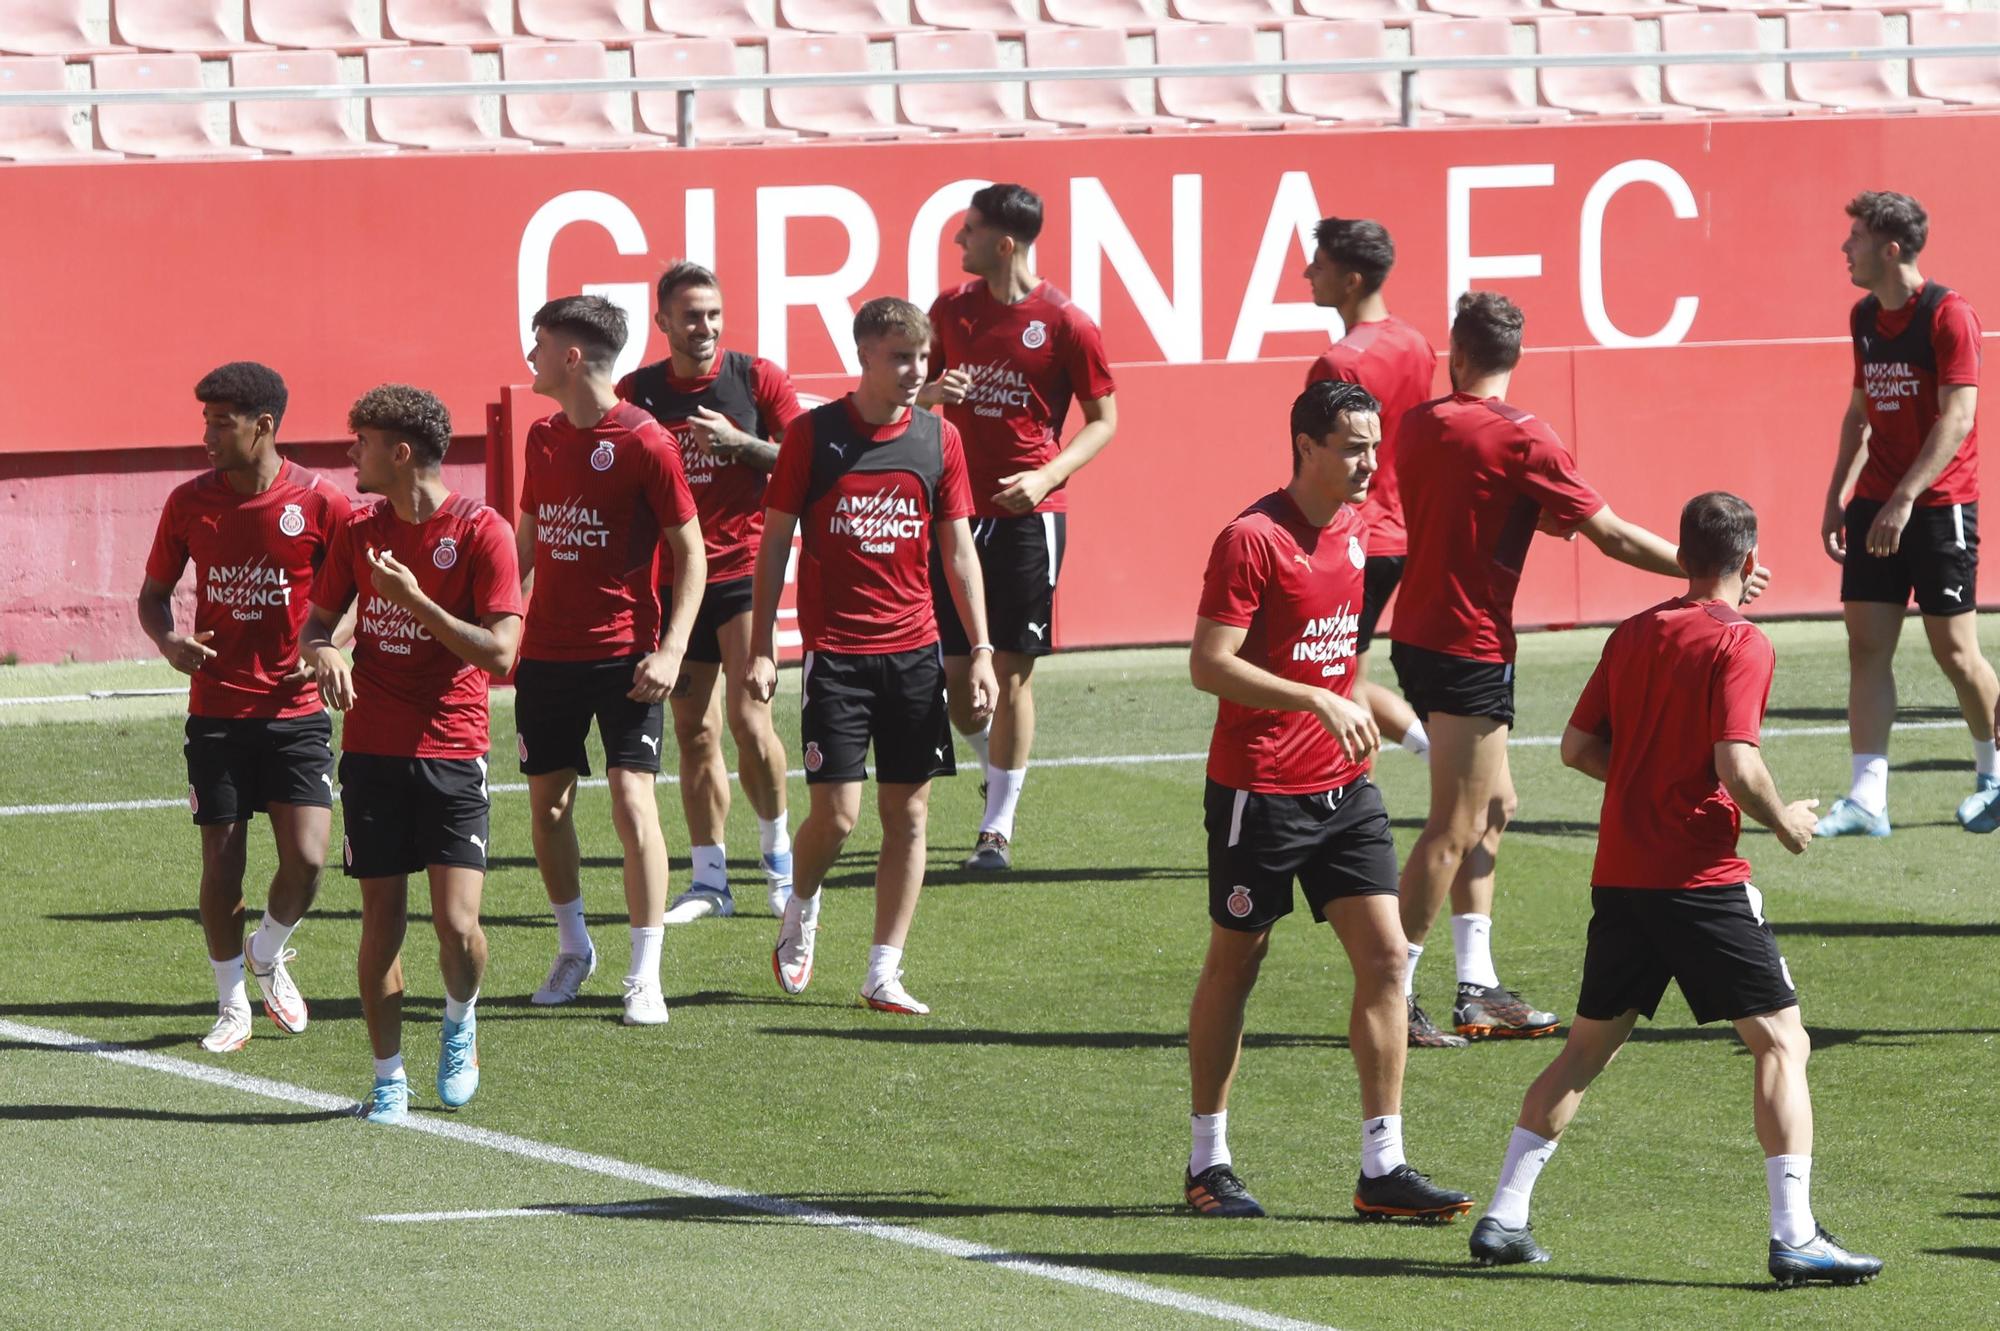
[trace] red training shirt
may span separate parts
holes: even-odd
[[[414,574],[424,594],[454,618],[478,626],[489,615],[520,615],[522,608],[514,533],[496,511],[465,495],[452,495],[422,524],[403,521],[386,498],[353,513],[338,531],[313,591],[313,603],[337,615],[359,594],[353,669],[355,698],[342,727],[342,751],[412,758],[478,758],[489,752],[488,674],[439,643],[408,611],[374,592],[368,549],[391,554]]]
[[[1960,293],[1947,292],[1935,300],[1926,348],[1922,330],[1911,330],[1911,322],[1936,284],[1927,282],[1906,304],[1894,311],[1875,309],[1872,328],[1860,328],[1864,309],[1872,305],[1872,296],[1858,301],[1850,320],[1854,329],[1855,387],[1863,391],[1869,432],[1866,459],[1854,493],[1856,498],[1886,502],[1914,462],[1941,413],[1938,398],[1941,386],[1979,384],[1982,333],[1976,313]],[[1916,507],[1933,507],[1975,502],[1979,497],[1976,423],[1952,459],[1917,499]],[[1885,344],[1902,342],[1911,331],[1916,333],[1909,357],[1892,350]]]
[[[933,525],[971,516],[973,506],[967,490],[966,462],[958,433],[949,423],[928,412],[906,413],[895,423],[878,427],[862,420],[850,395],[797,417],[786,431],[766,496],[770,509],[798,516],[802,547],[799,568],[799,622],[805,649],[853,654],[890,654],[927,646],[938,639],[928,572]]]
[[[315,570],[323,563],[335,529],[350,515],[351,503],[330,481],[285,460],[269,490],[249,496],[233,490],[219,472],[209,471],[175,488],[165,504],[146,565],[146,578],[171,589],[192,559],[196,573],[194,633],[214,632],[206,645],[217,654],[191,677],[189,712],[201,717],[281,719],[312,715],[324,709],[312,680],[282,681],[299,660],[298,640],[310,610],[308,602]]]
[[[1689,889],[1748,882],[1751,866],[1736,853],[1742,812],[1718,780],[1712,750],[1722,740],[1758,743],[1775,667],[1775,654],[1767,637],[1734,609],[1718,601],[1692,602],[1678,597],[1634,615],[1614,630],[1568,724],[1610,740],[1610,759],[1592,884],[1603,887]]]
[[[535,523],[533,604],[527,616],[521,655],[527,659],[560,661],[599,660],[650,652],[657,647],[661,612],[653,578],[662,530],[681,526],[697,513],[673,438],[650,415],[632,404],[619,402],[592,429],[578,430],[561,412],[535,424],[529,432],[520,500],[522,518]]]
[[[1307,383],[1334,380],[1359,384],[1381,403],[1381,443],[1378,449],[1378,465],[1363,514],[1369,523],[1368,549],[1371,556],[1395,556],[1407,554],[1407,537],[1394,461],[1401,422],[1410,409],[1430,399],[1436,364],[1436,351],[1416,327],[1391,315],[1381,320],[1358,323],[1316,360],[1308,371]]]
[[[962,436],[975,515],[982,517],[1013,517],[993,501],[1005,487],[1000,478],[1043,467],[1060,451],[1059,435],[1074,397],[1092,401],[1114,393],[1115,387],[1099,328],[1062,290],[1042,281],[1022,300],[1010,306],[997,301],[982,278],[940,295],[929,311],[933,334],[929,372],[935,377],[952,368],[968,371],[973,383],[964,402],[945,406],[942,412]],[[1060,512],[1068,508],[1064,488],[1058,486],[1035,511]]]
[[[1400,424],[1396,468],[1410,541],[1396,615],[1395,641],[1452,656],[1495,663],[1512,662],[1516,648],[1511,609],[1528,548],[1539,524],[1565,534],[1604,507],[1604,500],[1580,477],[1568,452],[1547,423],[1496,398],[1480,399],[1456,393],[1413,408]]]
[[[1312,527],[1287,491],[1278,489],[1238,515],[1217,537],[1207,566],[1198,614],[1214,622],[1248,630],[1238,657],[1284,679],[1325,688],[1351,698],[1364,582],[1366,521],[1357,506],[1343,505],[1327,528]],[[1311,794],[1343,786],[1367,770],[1348,757],[1313,714],[1253,708],[1222,699],[1219,703],[1207,767],[1209,778],[1232,789],[1274,794]]]

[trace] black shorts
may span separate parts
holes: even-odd
[[[1210,913],[1215,924],[1236,931],[1261,932],[1292,911],[1294,878],[1317,920],[1330,903],[1344,898],[1398,893],[1398,869],[1389,819],[1378,789],[1364,775],[1335,790],[1309,795],[1275,795],[1236,790],[1209,779],[1204,799],[1208,849]]]
[[[344,752],[339,765],[344,822],[343,863],[347,878],[389,878],[418,872],[435,865],[459,866],[486,870],[490,807],[486,759],[412,758]]]
[[[1369,556],[1365,564],[1363,601],[1359,620],[1357,652],[1366,652],[1373,641],[1380,616],[1402,578],[1406,556]]]
[[[1908,605],[1912,592],[1923,615],[1951,616],[1975,610],[1978,542],[1977,502],[1913,509],[1896,554],[1882,558],[1866,552],[1866,533],[1884,504],[1878,501],[1854,499],[1845,509],[1847,550],[1841,570],[1841,601]]]
[[[607,767],[659,773],[665,714],[661,703],[637,703],[628,697],[639,655],[582,662],[521,660],[516,673],[516,720],[521,772],[530,776],[571,769],[584,776],[591,772],[585,743],[594,717],[605,750]]]
[[[688,662],[718,665],[724,661],[719,636],[721,627],[737,616],[748,613],[752,610],[754,577],[745,577],[707,584],[691,631],[684,659]],[[670,618],[672,611],[672,588],[660,587],[659,594],[663,617]]]
[[[1058,512],[972,520],[972,531],[981,566],[990,641],[997,650],[1031,656],[1051,654],[1053,600],[1066,545],[1066,514]],[[952,601],[939,544],[933,540],[931,582],[942,649],[947,656],[968,656],[971,645]]]
[[[1421,720],[1428,721],[1432,712],[1474,718],[1491,718],[1510,728],[1515,720],[1514,669],[1513,663],[1492,663],[1448,655],[1393,641],[1390,654],[1403,695]]]
[[[1797,995],[1773,933],[1761,913],[1762,895],[1748,884],[1672,891],[1594,886],[1582,985],[1575,1012],[1591,1020],[1610,1021],[1633,1009],[1652,1019],[1669,980],[1677,981],[1698,1023],[1739,1019],[1795,1006]]]
[[[946,704],[942,657],[934,644],[905,652],[875,655],[807,651],[803,662],[801,731],[807,783],[865,781],[867,753],[873,740],[877,781],[889,784],[919,784],[957,772]]]
[[[329,715],[323,711],[311,715],[285,719],[188,717],[185,728],[184,753],[188,775],[190,808],[196,825],[220,825],[247,821],[273,803],[331,808],[333,801],[332,725]]]

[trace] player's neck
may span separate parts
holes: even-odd
[[[673,351],[670,355],[670,367],[672,376],[678,380],[689,380],[709,377],[713,375],[722,353],[719,346],[706,360],[698,360],[679,351]]]
[[[1389,312],[1385,297],[1379,290],[1359,298],[1350,308],[1339,310],[1344,324],[1350,329],[1359,324],[1380,322],[1388,317]]]
[[[1886,273],[1883,280],[1870,289],[1884,310],[1897,310],[1914,298],[1922,289],[1925,280],[1914,265],[1900,265]]]
[[[865,383],[857,386],[850,395],[855,412],[868,424],[878,426],[892,425],[901,420],[911,409],[899,396],[887,397],[871,394]]]
[[[618,399],[613,381],[606,377],[593,375],[579,380],[553,395],[573,427],[584,430],[593,428],[616,406]]]
[[[1294,477],[1285,489],[1308,523],[1314,527],[1323,528],[1331,524],[1337,516],[1344,502],[1340,497],[1329,493],[1313,483],[1305,472]]]
[[[1479,399],[1495,398],[1504,399],[1510,384],[1511,372],[1471,375],[1454,384],[1454,391]]]
[[[1040,285],[1040,278],[1023,264],[1014,264],[1001,274],[987,278],[988,291],[997,302],[1006,305],[1016,304],[1025,299]]]
[[[421,524],[429,520],[450,496],[450,492],[438,471],[425,471],[399,476],[396,483],[385,495],[398,518],[407,523]]]
[[[283,459],[274,446],[256,457],[250,467],[221,472],[224,482],[231,490],[244,495],[262,494],[272,488],[283,467]]]
[[[1741,576],[1731,575],[1717,578],[1691,579],[1684,597],[1687,601],[1695,603],[1718,601],[1733,608],[1742,602],[1743,582]]]

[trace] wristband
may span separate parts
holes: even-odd
[[[968,655],[975,654],[982,652],[993,654],[995,650],[994,646],[990,643],[979,643],[973,645],[969,648]]]

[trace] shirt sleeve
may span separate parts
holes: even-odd
[[[1608,662],[1612,643],[1607,642],[1605,651],[1585,686],[1568,722],[1569,726],[1608,740],[1612,737],[1610,710]]]
[[[539,447],[544,436],[545,425],[539,423],[531,427],[524,446],[523,455],[521,487],[517,511],[522,514],[532,516],[535,504],[534,491],[537,475],[536,458],[544,451]]]
[[[765,500],[767,508],[797,516],[802,516],[810,483],[812,453],[814,444],[811,414],[803,413],[787,426],[781,442],[779,455],[767,486]]]
[[[932,331],[927,372],[927,381],[934,381],[942,376],[949,367],[942,331],[948,314],[948,293],[937,296],[927,314]]]
[[[1233,627],[1248,628],[1262,604],[1263,593],[1270,576],[1272,560],[1268,541],[1263,540],[1240,519],[1226,527],[1215,541],[1206,569],[1198,611],[1200,617]]]
[[[793,384],[786,370],[767,360],[758,357],[752,364],[753,394],[758,407],[761,428],[766,438],[781,438],[793,420],[804,413]]]
[[[178,583],[189,558],[182,519],[180,498],[178,492],[170,496],[162,511],[154,540],[146,562],[145,577],[170,589]]]
[[[323,564],[329,556],[332,542],[336,534],[347,525],[354,507],[345,494],[322,480],[321,487],[325,496],[321,511],[321,518],[319,563]]]
[[[488,509],[483,512],[473,540],[475,613],[482,619],[495,615],[521,615],[523,610],[514,532],[497,512]]]
[[[640,432],[649,462],[648,499],[660,516],[663,527],[677,528],[696,516],[696,506],[686,479],[680,450],[671,434],[656,422],[648,420],[648,427]]]
[[[1860,303],[1851,308],[1849,317],[1850,341],[1854,364],[1853,387],[1859,389],[1864,387],[1864,379],[1863,356],[1860,338],[1855,332],[1859,317]]]
[[[1935,312],[1932,339],[1940,385],[1978,385],[1982,329],[1969,302],[1955,294],[1941,303]]]
[[[1073,311],[1070,326],[1071,333],[1065,366],[1075,397],[1082,401],[1092,401],[1112,394],[1116,387],[1099,328],[1079,311]]]
[[[1775,670],[1775,652],[1766,636],[1751,625],[1737,632],[1718,662],[1712,686],[1711,714],[1715,719],[1714,742],[1737,741],[1759,744],[1762,723]]]
[[[947,522],[970,517],[974,511],[961,436],[957,428],[948,422],[941,422],[941,447],[943,466],[934,521]]]
[[[1308,385],[1317,382],[1330,380],[1359,384],[1358,369],[1351,359],[1341,354],[1342,349],[1336,345],[1316,359],[1309,368],[1306,381]]]
[[[1543,526],[1557,534],[1566,534],[1605,506],[1605,501],[1579,474],[1569,453],[1547,426],[1537,421],[1528,426],[1527,444],[1514,480],[1521,493],[1535,500],[1543,510]]]
[[[338,615],[344,612],[355,596],[354,553],[351,533],[354,525],[351,521],[344,521],[335,528],[329,541],[325,557],[316,574],[312,592],[313,604]]]

